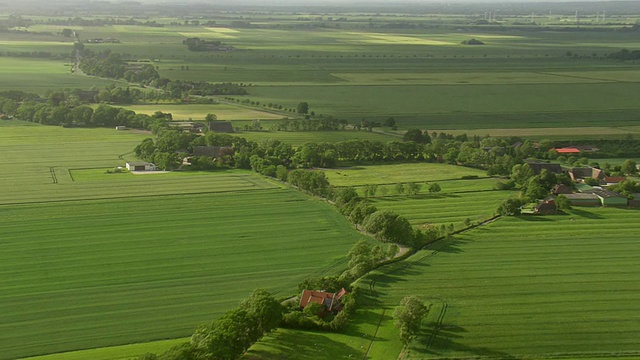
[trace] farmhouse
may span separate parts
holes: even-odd
[[[540,203],[536,205],[534,209],[534,213],[539,214],[548,215],[552,215],[557,213],[557,207],[554,199],[551,197],[541,201]]]
[[[549,172],[559,174],[563,172],[562,167],[558,164],[554,164],[550,163],[540,162],[529,160],[525,160],[526,164],[531,168],[535,175],[539,175],[542,171],[542,170],[546,170]]]
[[[316,303],[324,306],[324,310],[331,312],[336,312],[342,309],[341,299],[348,293],[343,287],[339,292],[335,293],[331,293],[322,291],[318,291],[304,290],[303,291],[300,297],[300,302],[299,306],[302,310],[311,303]]]
[[[157,168],[155,164],[147,162],[127,162],[126,164],[126,168],[130,171],[153,171],[157,170]]]
[[[233,127],[231,122],[225,121],[209,121],[208,126],[209,130],[214,132],[221,133],[233,133],[234,131]]]
[[[578,206],[593,207],[600,206],[601,204],[600,198],[594,194],[590,193],[577,193],[573,194],[567,194],[565,195],[570,202],[572,206]]]
[[[565,194],[572,194],[573,192],[573,190],[571,188],[564,184],[557,184],[552,188],[552,192],[554,195]]]
[[[617,184],[621,182],[626,180],[626,177],[606,177],[605,179],[606,185],[612,185]]]
[[[568,173],[573,182],[581,182],[588,178],[596,179],[603,184],[606,176],[604,172],[600,169],[589,167],[578,167],[574,168],[571,168]]]

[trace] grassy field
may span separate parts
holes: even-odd
[[[33,93],[43,94],[50,91],[67,88],[89,88],[92,86],[98,86],[103,87],[116,82],[109,80],[71,74],[69,61],[39,59],[0,57],[0,79],[2,79],[2,90],[8,90],[13,89]]]
[[[160,353],[178,344],[189,341],[189,338],[178,338],[180,339],[163,340],[143,343],[115,346],[100,348],[67,352],[26,358],[23,360],[83,360],[87,359],[98,360],[131,360],[147,353]]]
[[[362,358],[369,348],[368,359],[395,359],[403,348],[390,314],[404,296],[417,295],[431,307],[417,339],[412,342],[404,359],[463,359],[525,358],[602,359],[621,358],[638,359],[640,355],[637,339],[640,323],[637,316],[640,306],[636,300],[640,291],[637,271],[638,259],[633,255],[638,248],[634,228],[627,225],[635,222],[639,212],[625,209],[600,208],[596,209],[577,209],[564,216],[510,217],[431,245],[405,261],[376,270],[359,281],[358,286],[366,293],[364,305],[345,334],[310,334],[306,332],[279,331],[254,346],[249,353],[264,359],[288,359],[303,358],[318,348],[329,349],[332,359]]]
[[[147,135],[106,129],[69,129],[4,120],[0,125],[0,149],[9,160],[1,166],[3,188],[1,192],[0,303],[0,333],[8,335],[0,338],[1,359],[6,359],[188,336],[199,323],[212,320],[234,306],[256,288],[263,287],[280,296],[288,295],[303,278],[317,274],[334,272],[345,264],[344,254],[360,236],[345,219],[328,205],[246,171],[195,172],[136,175],[130,173],[108,174],[104,171],[133,158],[128,152]],[[108,359],[121,351],[125,354],[156,348],[151,345],[115,350],[107,348],[96,350],[91,357]]]
[[[167,113],[171,113],[174,120],[186,120],[191,119],[204,121],[207,114],[211,113],[217,115],[218,119],[227,121],[234,120],[267,120],[282,119],[283,115],[271,113],[250,108],[235,105],[223,104],[206,105],[202,104],[177,105],[157,104],[150,104],[148,105],[136,105],[122,106],[138,113],[142,113],[150,115],[157,111],[161,111]]]
[[[396,164],[365,166],[356,166],[343,168],[329,169],[324,170],[330,183],[335,186],[358,186],[370,184],[395,184],[399,182],[438,182],[446,180],[453,180],[460,179],[464,176],[486,177],[486,172],[481,170],[444,164],[432,163],[407,163],[403,164]]]
[[[294,191],[276,189],[244,192],[52,203],[3,207],[0,228],[3,234],[0,260],[0,305],[4,310],[0,316],[0,332],[7,335],[0,340],[3,359],[89,348],[188,336],[199,323],[212,320],[234,306],[256,288],[266,288],[278,296],[289,295],[298,282],[308,276],[334,272],[346,263],[344,254],[360,236],[341,215],[327,205]]]
[[[639,355],[640,351],[636,339],[639,324],[637,316],[638,276],[633,269],[638,266],[638,259],[632,255],[638,247],[633,228],[626,225],[634,222],[638,215],[636,210],[604,209],[576,210],[565,216],[508,218],[456,237],[452,240],[431,246],[402,264],[385,268],[363,280],[364,289],[373,284],[374,292],[369,292],[372,306],[394,306],[405,295],[418,295],[434,306],[420,337],[412,343],[408,358],[526,357],[541,358],[563,355],[569,358],[613,357],[619,354]]]

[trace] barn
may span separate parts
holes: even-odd
[[[147,162],[127,162],[126,165],[127,170],[132,171],[153,171],[157,170],[157,168],[155,164]]]

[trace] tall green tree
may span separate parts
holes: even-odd
[[[396,326],[400,331],[400,337],[405,347],[416,337],[419,332],[423,318],[427,315],[429,310],[419,298],[415,296],[407,296],[401,300],[400,306],[398,306],[394,312],[394,317]]]

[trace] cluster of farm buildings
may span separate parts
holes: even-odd
[[[552,190],[552,195],[538,203],[534,208],[534,212],[540,214],[555,214],[557,210],[555,202],[555,198],[560,195],[564,196],[568,199],[572,206],[627,206],[636,207],[640,206],[640,194],[632,194],[633,199],[630,199],[626,196],[607,189],[608,186],[617,184],[625,180],[625,177],[607,177],[603,170],[591,167],[575,167],[565,170],[558,164],[547,163],[532,161],[527,161],[526,163],[536,175],[545,170],[556,174],[567,173],[576,186],[575,190],[568,186],[563,184],[556,185]],[[596,182],[599,184],[594,186],[584,183],[588,178],[590,183]]]

